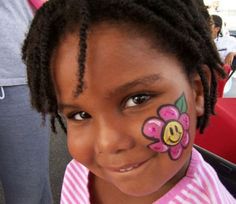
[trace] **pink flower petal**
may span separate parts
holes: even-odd
[[[182,147],[186,147],[189,143],[190,138],[189,137],[189,133],[185,131],[184,132],[181,142],[181,144],[184,146]]]
[[[159,114],[162,119],[166,121],[173,120],[177,120],[179,117],[179,113],[178,109],[175,106],[171,105],[167,105],[169,106],[164,106],[159,110]]]
[[[158,143],[150,144],[149,147],[150,148],[156,152],[166,152],[168,150],[168,146],[165,145],[161,142],[156,142]]]
[[[143,133],[147,136],[152,138],[156,138],[160,139],[161,134],[163,126],[164,126],[164,122],[158,119],[154,118],[152,118],[145,122],[144,126],[143,127]]]
[[[189,114],[184,113],[182,114],[181,115],[179,119],[179,122],[182,124],[184,129],[187,130],[189,129],[190,123],[190,119],[188,115]]]
[[[173,160],[177,160],[179,157],[180,159],[180,157],[182,153],[183,149],[181,145],[182,144],[178,144],[178,145],[170,147],[170,148],[169,152],[171,157]]]

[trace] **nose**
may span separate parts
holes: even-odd
[[[129,133],[129,128],[122,123],[117,121],[116,122],[112,121],[100,121],[100,122],[97,128],[97,135],[95,136],[96,140],[95,145],[95,150],[96,152],[101,154],[102,153],[116,154],[132,149],[135,145],[135,140],[130,131]]]

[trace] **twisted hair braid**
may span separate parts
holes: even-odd
[[[217,78],[225,76],[219,56],[214,44],[211,39],[209,24],[209,15],[202,1],[194,0],[90,0],[50,0],[37,12],[24,43],[22,50],[22,57],[27,66],[27,71],[32,105],[44,116],[49,113],[51,117],[52,128],[55,132],[55,119],[57,119],[64,130],[67,131],[62,119],[58,113],[57,101],[50,71],[50,66],[52,55],[62,36],[69,32],[78,33],[79,41],[78,50],[79,54],[78,61],[78,86],[75,94],[79,94],[83,91],[84,81],[84,77],[86,70],[85,64],[86,60],[87,42],[88,33],[90,28],[95,25],[104,22],[128,25],[142,33],[147,33],[150,35],[154,45],[166,52],[174,55],[183,63],[186,73],[189,78],[195,73],[198,73],[201,79],[204,93],[204,102],[205,111],[203,115],[198,118],[197,128],[202,132],[206,126],[211,114],[214,114],[214,108],[216,101]],[[206,74],[202,65],[211,72],[211,81],[210,86],[207,80]]]

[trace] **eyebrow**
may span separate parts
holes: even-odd
[[[153,75],[149,75],[135,79],[132,81],[126,83],[116,88],[108,93],[106,97],[111,97],[115,95],[123,93],[123,92],[141,85],[141,86],[145,86],[150,85],[161,79],[161,78],[160,74],[151,74]]]
[[[147,87],[145,86],[153,84],[157,81],[161,79],[161,78],[160,74],[151,74],[153,75],[149,75],[135,79],[132,81],[126,83],[119,86],[113,90],[107,93],[106,98],[109,98],[119,94],[123,93],[123,92],[136,87],[138,86],[142,86]],[[61,113],[64,109],[68,108],[71,109],[77,108],[75,109],[80,109],[80,106],[76,105],[69,104],[63,103],[58,103],[58,109]]]
[[[63,112],[63,110],[67,108],[70,109],[81,109],[80,106],[76,105],[62,103],[58,103],[58,108],[59,112]]]

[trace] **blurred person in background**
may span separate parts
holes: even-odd
[[[52,199],[49,178],[49,131],[47,119],[45,121],[45,127],[40,125],[41,117],[36,111],[32,110],[29,97],[29,93],[27,83],[26,70],[24,65],[21,60],[21,56],[20,51],[25,34],[32,19],[34,12],[37,7],[26,0],[16,0],[14,1],[0,0],[0,26],[1,28],[0,35],[0,114],[0,178],[4,191],[5,199],[7,204],[48,204],[52,203]],[[32,3],[40,3],[33,0]]]
[[[212,23],[211,25],[212,37],[213,38],[220,56],[223,63],[231,66],[233,61],[234,57],[236,57],[236,38],[233,37],[228,35],[223,35],[222,32],[222,22],[223,22],[221,17],[217,15],[211,15]]]

